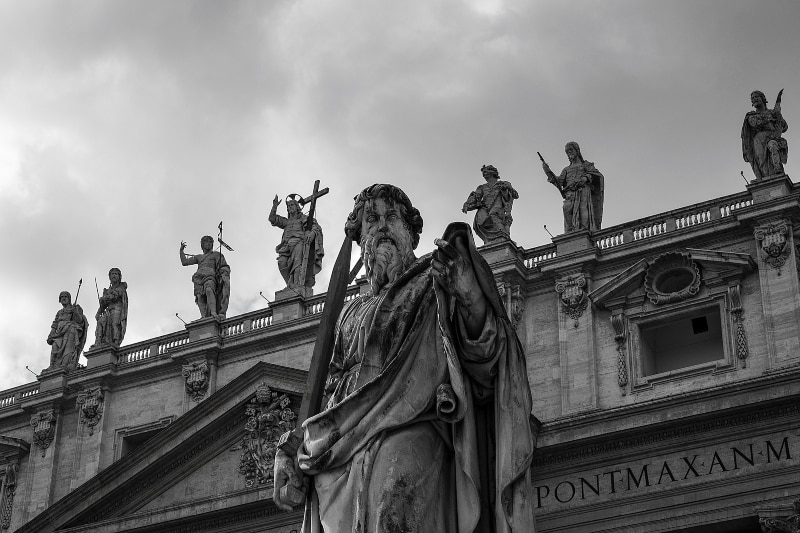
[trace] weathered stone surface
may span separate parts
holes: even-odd
[[[76,368],[78,364],[78,360],[85,344],[88,327],[88,322],[81,307],[77,304],[72,305],[70,292],[62,291],[58,297],[63,309],[58,311],[52,324],[50,332],[47,338],[47,343],[52,346],[49,369],[62,368],[68,370]]]
[[[556,187],[563,197],[564,229],[565,233],[583,230],[595,231],[601,229],[604,195],[604,176],[595,168],[594,163],[583,160],[578,143],[573,141],[566,144],[565,149],[570,165],[564,168],[559,176],[555,175],[542,157],[542,165],[548,181]]]
[[[473,227],[477,235],[487,244],[494,242],[510,239],[510,227],[513,221],[511,213],[514,200],[520,197],[510,182],[500,180],[498,170],[492,165],[484,165],[481,170],[486,183],[481,185],[473,192],[468,197],[462,208],[463,213],[476,209]]]
[[[747,113],[743,123],[741,136],[743,157],[745,161],[749,162],[757,179],[784,174],[783,166],[787,161],[788,143],[781,135],[789,128],[781,113],[781,100],[783,89],[779,91],[773,110],[767,107],[767,101],[763,92],[754,90],[751,94],[751,103],[755,110]]]
[[[103,346],[119,347],[123,341],[127,327],[128,302],[127,283],[122,281],[121,269],[113,268],[108,272],[110,283],[109,287],[103,289],[102,296],[98,295],[99,305],[98,310],[95,316],[97,323],[95,334],[95,342],[91,349],[97,349]]]
[[[210,236],[204,236],[201,240],[202,253],[195,255],[185,254],[186,242],[181,242],[179,253],[182,266],[197,264],[197,270],[192,277],[194,288],[195,301],[199,309],[202,318],[208,317],[225,318],[230,298],[230,269],[222,253],[213,251],[214,239]]]

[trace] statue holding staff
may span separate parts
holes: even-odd
[[[603,210],[604,188],[604,177],[596,168],[592,162],[585,161],[581,154],[579,144],[573,141],[566,144],[565,151],[570,164],[562,170],[561,174],[557,176],[553,173],[549,166],[539,154],[548,182],[554,185],[559,191],[563,198],[564,232],[568,233],[583,230],[595,231],[601,228]]]
[[[59,295],[59,301],[63,307],[56,314],[46,343],[52,346],[49,369],[63,368],[69,370],[76,368],[78,364],[78,360],[85,344],[88,330],[88,321],[83,313],[81,306],[77,304],[77,293],[76,297],[76,303],[72,305],[71,294],[67,291],[62,291]]]
[[[184,252],[186,245],[185,241],[181,241],[179,252],[182,266],[186,266],[194,264],[198,265],[197,270],[192,277],[194,288],[195,301],[203,318],[208,317],[224,319],[228,308],[230,293],[230,268],[221,252],[213,251],[214,239],[208,235],[201,238],[201,254],[191,255]]]
[[[782,88],[777,95],[775,106],[772,110],[767,107],[767,101],[763,92],[754,90],[751,94],[751,103],[755,110],[747,113],[743,124],[741,133],[743,157],[745,161],[750,163],[756,178],[760,179],[768,176],[784,174],[783,165],[787,162],[788,150],[788,143],[781,135],[788,130],[788,126],[781,113]]]
[[[108,273],[110,284],[108,288],[104,288],[101,296],[98,290],[98,299],[99,307],[95,317],[97,322],[95,335],[96,339],[93,348],[105,345],[117,348],[121,345],[126,331],[128,308],[127,283],[121,280],[121,272],[119,268],[111,268]]]

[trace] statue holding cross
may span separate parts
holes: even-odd
[[[268,219],[272,225],[283,229],[282,240],[276,248],[279,269],[289,289],[303,296],[308,296],[315,282],[315,276],[321,269],[322,258],[324,254],[322,229],[314,218],[317,198],[328,193],[329,188],[319,189],[319,180],[315,180],[313,194],[305,198],[296,194],[289,194],[286,199],[287,217],[277,215],[277,208],[281,201],[276,194]],[[307,204],[311,204],[307,216],[301,209]]]

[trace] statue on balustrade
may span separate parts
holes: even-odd
[[[519,198],[518,193],[509,182],[500,180],[498,170],[492,165],[485,165],[480,168],[486,183],[478,186],[476,190],[470,194],[462,208],[463,214],[476,209],[473,227],[475,231],[485,244],[510,239],[510,227],[513,221],[511,213],[514,200]]]
[[[564,232],[568,233],[583,230],[595,231],[601,228],[603,210],[604,188],[604,177],[596,168],[594,164],[583,159],[578,143],[573,141],[566,144],[565,151],[569,161],[569,165],[563,169],[560,175],[556,176],[541,156],[542,164],[548,182],[553,184],[559,191],[563,198]]]
[[[276,248],[279,270],[288,287],[295,289],[304,287],[311,288],[315,283],[315,275],[320,272],[324,255],[322,230],[313,216],[304,215],[301,206],[302,197],[299,202],[297,194],[289,194],[286,200],[287,218],[277,214],[277,208],[281,201],[276,194],[268,219],[272,226],[283,228],[282,240]]]
[[[536,440],[530,417],[532,403],[523,349],[506,314],[490,268],[477,250],[468,224],[450,223],[434,252],[417,259],[415,252],[424,221],[404,192],[393,185],[375,184],[360,192],[345,225],[346,238],[359,244],[371,291],[345,303],[334,326],[332,360],[325,367],[327,407],[305,421],[296,453],[276,452],[274,501],[283,510],[292,510],[286,487],[307,490],[304,531],[421,532],[534,532],[534,498],[529,473]],[[350,256],[346,240],[333,271],[348,274]]]
[[[47,339],[47,344],[51,345],[50,369],[62,368],[71,370],[77,367],[79,357],[82,352],[87,338],[88,322],[80,305],[71,303],[71,294],[67,291],[62,291],[59,295],[59,301],[63,308],[57,312]]]
[[[117,268],[111,268],[108,274],[110,282],[109,287],[103,289],[102,296],[98,295],[99,307],[95,317],[97,322],[95,335],[96,339],[92,348],[98,348],[102,346],[110,346],[117,348],[121,345],[126,331],[128,308],[127,283],[121,280],[121,271]]]
[[[745,161],[749,162],[757,179],[784,173],[783,165],[787,162],[788,150],[788,144],[781,134],[787,131],[788,126],[781,113],[781,101],[783,89],[778,92],[774,109],[767,108],[767,101],[763,92],[754,90],[751,94],[751,103],[755,110],[747,113],[743,125],[741,133],[743,157]]]
[[[194,255],[185,253],[186,242],[182,241],[180,247],[180,259],[183,266],[197,264],[197,270],[192,277],[194,288],[195,301],[203,318],[210,317],[224,319],[228,308],[230,293],[230,268],[221,252],[213,251],[214,239],[210,236],[204,236],[201,240],[202,253]]]

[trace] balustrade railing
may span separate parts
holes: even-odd
[[[304,316],[319,314],[324,310],[324,306],[326,294],[322,294],[307,301],[304,310]],[[352,286],[347,289],[345,298],[345,302],[349,301],[355,298],[359,295],[360,290],[358,286]]]
[[[251,331],[267,327],[272,324],[272,309],[268,309],[259,310],[235,317],[225,321],[222,326],[222,336],[227,337],[236,336]]]
[[[164,355],[171,349],[189,342],[187,331],[181,331],[122,347],[118,359],[120,364],[131,363]]]
[[[524,261],[526,268],[535,268],[538,264],[556,257],[556,246],[552,244],[537,247],[526,251]]]
[[[21,400],[35,395],[39,393],[40,389],[39,382],[35,383],[27,384],[3,391],[0,391],[0,409],[17,405]]]

